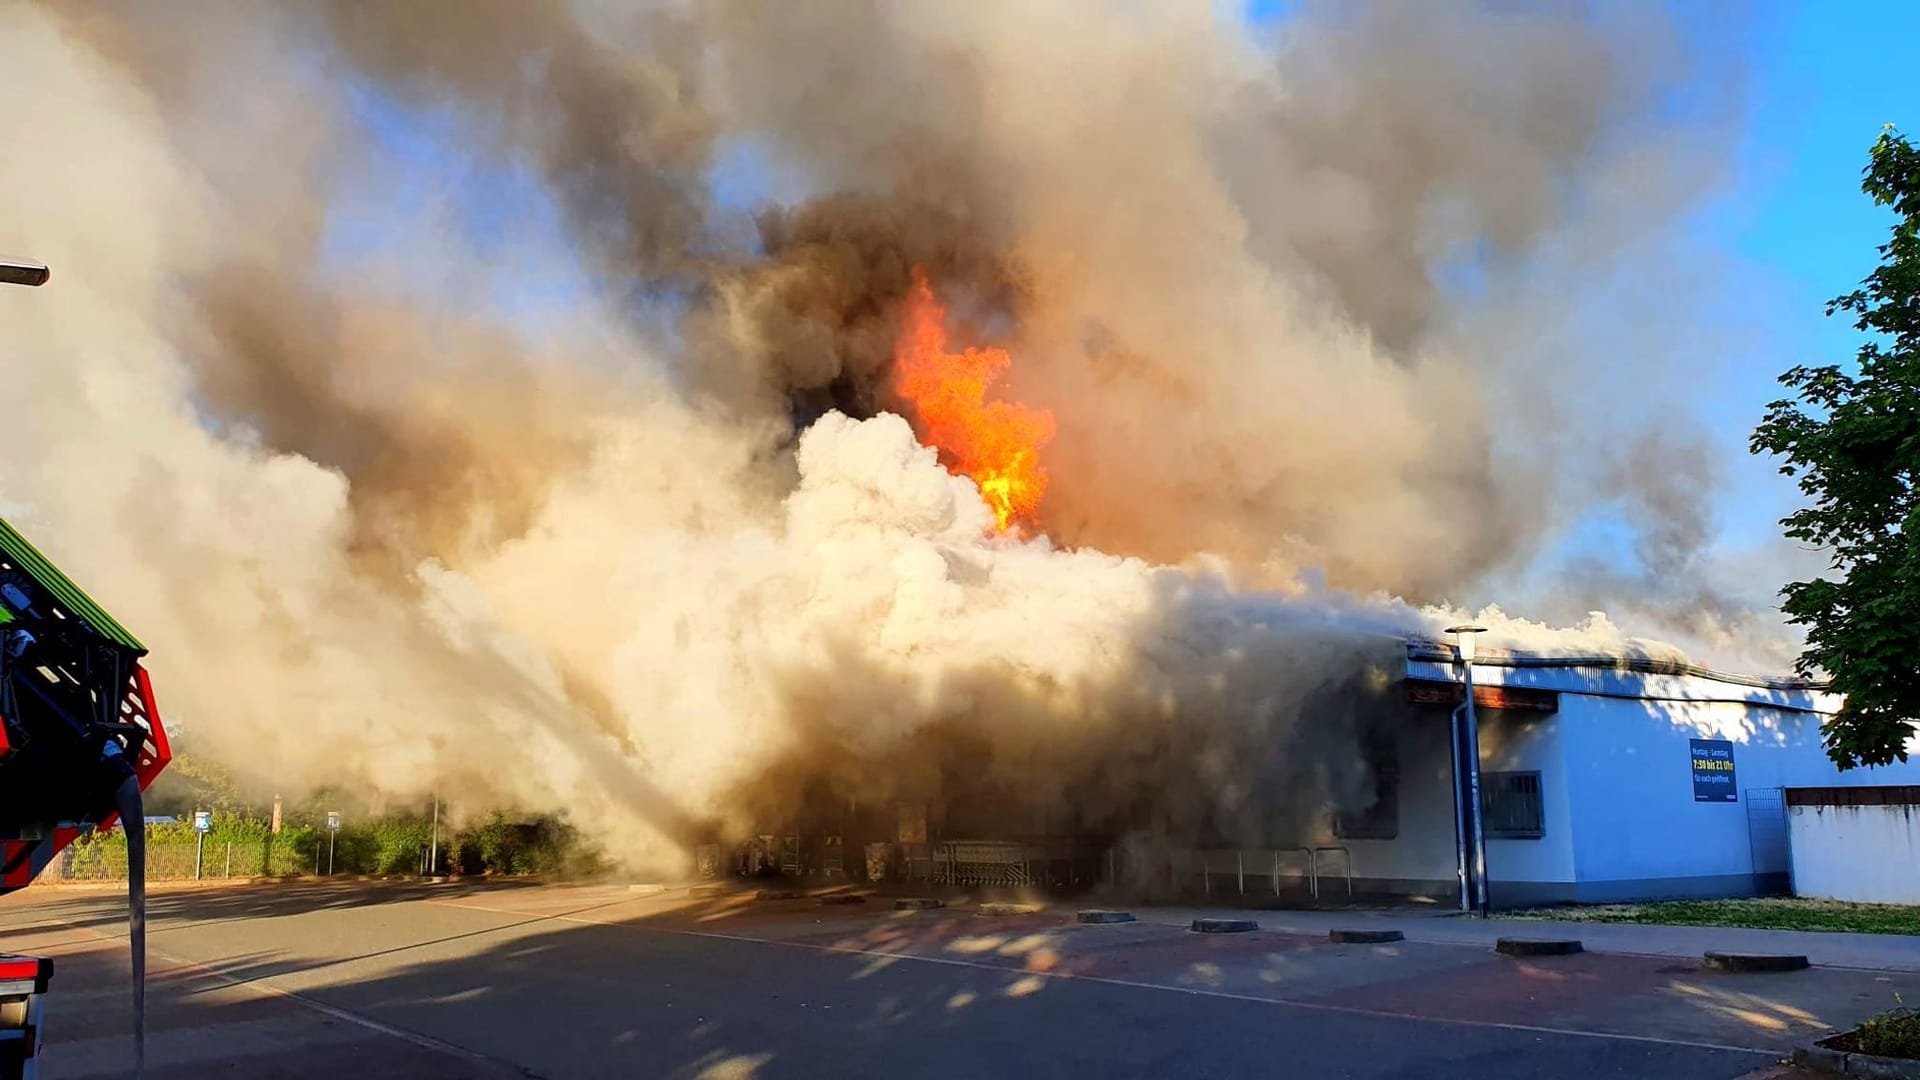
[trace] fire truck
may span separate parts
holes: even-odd
[[[141,794],[170,761],[170,751],[144,665],[147,648],[10,524],[0,520],[0,895],[26,887],[78,836],[122,824],[128,840],[130,933],[133,960],[136,1064],[144,1055],[144,820]],[[53,973],[50,959],[0,954],[0,1080],[32,1080],[44,1003]],[[0,284],[41,285],[49,278],[46,266],[0,260]]]

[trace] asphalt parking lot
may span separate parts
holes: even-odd
[[[775,901],[607,886],[311,883],[160,892],[151,901],[148,1077],[394,1077],[1231,1076],[1402,1077],[1741,1077],[1769,1071],[1795,1042],[1890,1006],[1896,993],[1920,1001],[1920,974],[1826,967],[1785,974],[1714,974],[1683,958],[1606,953],[1519,960],[1473,945],[1417,942],[1343,946],[1298,930],[1203,936],[1163,921],[1083,927],[1069,908],[990,918],[967,906],[897,913],[886,900],[824,908],[814,896]],[[53,1079],[125,1075],[131,1059],[123,906],[117,893],[40,888],[0,900],[0,950],[55,957],[41,1076]]]

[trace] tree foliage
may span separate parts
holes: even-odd
[[[242,813],[248,808],[230,772],[215,761],[186,751],[176,741],[172,762],[148,790],[145,801],[148,814],[187,817],[195,809],[211,810],[221,814]]]
[[[1807,647],[1796,665],[1803,675],[1825,674],[1846,702],[1824,731],[1828,754],[1841,769],[1905,761],[1915,718],[1920,718],[1920,503],[1915,494],[1920,472],[1920,150],[1890,126],[1873,146],[1861,190],[1896,216],[1890,241],[1879,247],[1880,263],[1856,290],[1829,301],[1828,315],[1844,311],[1867,336],[1851,370],[1838,365],[1793,367],[1780,379],[1796,396],[1772,403],[1750,442],[1752,451],[1782,456],[1781,472],[1795,479],[1811,504],[1781,520],[1787,536],[1829,550],[1833,574],[1785,585],[1783,609],[1791,622],[1806,627]]]

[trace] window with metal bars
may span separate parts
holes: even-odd
[[[1527,839],[1541,838],[1544,834],[1544,817],[1541,773],[1537,771],[1483,772],[1481,779],[1481,795],[1484,833],[1488,838]]]

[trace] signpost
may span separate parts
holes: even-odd
[[[335,842],[342,823],[342,816],[340,811],[328,811],[326,819],[326,827],[329,833],[329,840],[327,870],[327,875],[331,876],[334,870],[334,862]]]
[[[1738,801],[1732,742],[1720,739],[1690,739],[1690,757],[1694,802],[1723,802],[1730,803]]]
[[[202,876],[204,844],[206,836],[211,831],[211,812],[196,810],[193,815],[193,827],[196,834],[196,850],[194,879],[199,880]]]

